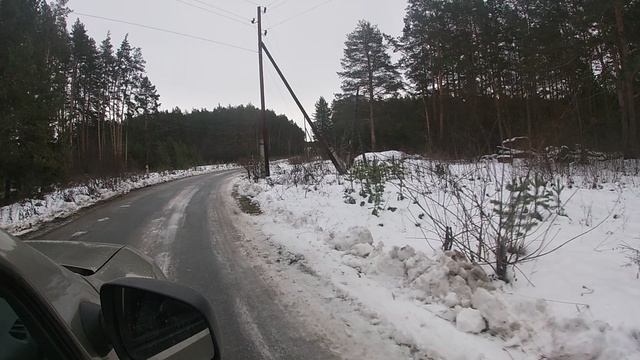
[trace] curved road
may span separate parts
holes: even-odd
[[[236,243],[243,240],[234,227],[232,210],[225,203],[230,191],[229,182],[238,172],[226,171],[179,180],[136,191],[82,212],[50,231],[37,233],[31,237],[53,240],[71,240],[128,244],[141,250],[156,260],[171,280],[187,285],[205,294],[212,304],[217,317],[220,333],[216,335],[220,343],[223,359],[332,359],[337,358],[326,343],[316,337],[290,316],[286,308],[279,304],[276,293],[266,285],[259,275],[243,258]]]

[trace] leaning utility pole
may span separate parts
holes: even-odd
[[[274,67],[290,94],[301,111],[305,119],[310,126],[314,134],[324,149],[327,155],[340,175],[346,174],[346,170],[345,167],[339,159],[329,144],[324,135],[318,128],[314,122],[312,121],[293,90],[264,43],[261,43],[262,47],[271,63]]]
[[[263,34],[262,27],[262,18],[263,8],[258,5],[257,10],[258,38],[259,70],[260,84],[261,111],[260,116],[260,125],[262,132],[260,139],[259,149],[262,161],[264,162],[264,177],[270,177],[269,159],[269,143],[268,130],[266,122],[266,108],[265,103],[264,80],[263,57],[263,43],[262,38]],[[266,8],[264,10],[266,13]]]

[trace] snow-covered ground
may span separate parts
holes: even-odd
[[[134,175],[122,178],[97,179],[81,185],[57,190],[47,194],[37,199],[29,199],[0,208],[0,228],[15,235],[21,235],[37,229],[40,225],[58,218],[63,218],[71,215],[83,208],[90,206],[113,197],[128,193],[133,190],[186,177],[200,175],[212,172],[239,168],[234,164],[219,164],[215,165],[200,166],[185,170],[176,170],[150,173],[141,175]]]
[[[640,254],[632,249],[640,249],[640,175],[628,168],[626,172],[593,166],[584,172],[564,170],[551,175],[550,181],[564,188],[560,195],[562,208],[550,209],[543,223],[535,227],[524,253],[559,248],[542,257],[509,268],[509,284],[495,279],[491,266],[474,264],[456,251],[442,252],[442,231],[437,229],[434,218],[456,223],[446,215],[453,215],[459,206],[448,194],[450,185],[432,173],[455,174],[465,191],[493,198],[505,192],[495,179],[520,175],[523,169],[488,161],[476,164],[448,164],[443,166],[427,160],[412,158],[403,161],[404,172],[402,185],[397,181],[386,182],[377,205],[360,195],[361,185],[333,174],[326,162],[297,166],[281,162],[274,164],[271,179],[256,183],[242,178],[236,185],[238,193],[250,197],[260,205],[262,215],[244,217],[249,225],[276,248],[279,255],[288,254],[288,263],[313,276],[339,300],[357,307],[364,320],[357,328],[351,320],[348,331],[369,334],[374,331],[406,350],[406,358],[461,359],[581,359],[640,359]],[[405,157],[401,152],[367,154],[368,159],[386,161]],[[299,293],[313,286],[299,283]],[[429,176],[419,170],[434,169]],[[445,206],[438,208],[433,202],[441,201]]]

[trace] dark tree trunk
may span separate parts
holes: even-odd
[[[432,148],[431,123],[430,118],[428,106],[427,96],[425,93],[422,98],[425,115],[425,120],[426,130],[425,137],[426,143],[425,150],[427,153],[431,153]]]
[[[7,178],[7,179],[4,180],[4,200],[9,200],[11,196],[11,180]]]
[[[370,129],[371,147],[371,151],[374,152],[377,150],[377,145],[375,128],[374,113],[374,96],[375,98],[373,83],[373,73],[369,64],[369,82],[368,86],[369,96],[369,115]]]
[[[444,140],[444,95],[442,73],[441,71],[438,76],[438,89],[439,97],[438,95],[439,103],[439,138],[442,147]]]
[[[633,73],[631,70],[629,62],[629,45],[625,35],[625,29],[623,11],[623,4],[621,0],[614,0],[614,11],[616,23],[617,36],[619,59],[620,77],[618,93],[619,101],[623,115],[623,132],[628,123],[628,129],[627,148],[633,155],[637,155],[638,150],[637,137],[637,124],[633,86]],[[625,116],[627,124],[624,124]]]

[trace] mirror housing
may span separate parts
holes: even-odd
[[[119,358],[129,360],[150,359],[220,359],[219,349],[215,337],[216,323],[210,304],[202,295],[187,287],[165,281],[146,278],[123,278],[104,284],[100,289],[100,295],[103,326],[108,335]]]

